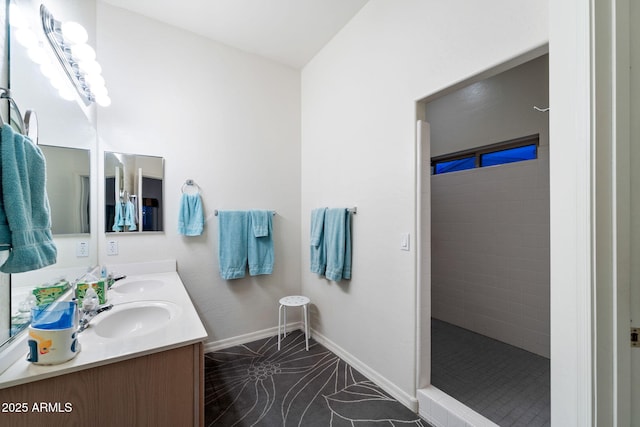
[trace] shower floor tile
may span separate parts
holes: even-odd
[[[431,384],[501,426],[550,426],[550,363],[549,359],[436,319],[432,319],[432,357]]]

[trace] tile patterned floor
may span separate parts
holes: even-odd
[[[548,359],[436,319],[432,319],[432,384],[446,393],[502,427],[513,426],[526,426],[533,427],[550,425],[550,363]]]
[[[305,351],[304,335],[298,330],[284,338],[281,350],[277,351],[277,336],[211,353],[205,354],[205,425],[218,427],[247,426],[284,427],[289,426],[316,427],[429,427],[428,423],[394,399],[376,385],[324,347],[311,339],[309,351]]]

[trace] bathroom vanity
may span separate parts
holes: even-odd
[[[45,425],[50,426],[86,425],[105,426],[151,425],[156,426],[201,426],[204,422],[203,410],[204,406],[203,386],[204,364],[203,343],[207,334],[177,273],[173,271],[139,274],[132,268],[134,274],[118,269],[128,277],[118,282],[109,290],[109,301],[114,307],[92,319],[88,328],[79,335],[81,350],[75,358],[59,365],[45,366],[34,365],[21,358],[0,375],[0,424],[15,426]]]
[[[98,367],[91,368],[43,380],[37,381],[0,390],[0,415],[3,425],[20,426],[69,426],[74,425],[109,426],[203,426],[203,356],[201,344],[193,344]]]

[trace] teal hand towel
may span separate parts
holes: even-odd
[[[136,222],[136,207],[130,200],[126,202],[125,206],[124,225],[127,226],[129,231],[133,231],[137,230]]]
[[[342,279],[349,279],[351,276],[351,244],[350,221],[350,212],[344,208],[337,208],[333,209],[328,209],[325,214],[324,231],[324,235],[326,251],[326,270],[325,275],[328,280],[339,281]]]
[[[249,272],[252,276],[272,273],[274,265],[274,248],[272,232],[272,221],[273,215],[271,211],[263,210],[251,210],[249,213],[250,231],[248,237],[248,258]]]
[[[38,269],[55,263],[57,259],[57,250],[52,238],[50,210],[46,189],[46,161],[40,149],[24,136],[14,132],[11,126],[4,124],[1,131],[0,155],[2,202],[2,210],[5,215],[0,217],[0,221],[7,219],[0,227],[0,244],[11,246],[11,251],[7,259],[0,269],[3,273],[19,273]]]
[[[187,193],[183,193],[181,199],[178,221],[178,233],[187,236],[197,236],[202,234],[204,226],[204,217],[200,193],[195,193],[191,194]]]
[[[269,235],[271,231],[271,226],[272,214],[270,211],[262,210],[249,210],[251,222],[251,228],[254,237],[265,237]]]
[[[219,266],[221,277],[226,280],[245,277],[248,255],[248,247],[249,215],[247,211],[218,211],[218,250]]]
[[[324,226],[325,214],[328,208],[318,208],[311,211],[310,237],[310,268],[311,272],[321,275],[325,275],[326,265],[326,258],[324,240]]]
[[[117,202],[115,206],[114,225],[113,223],[112,230],[117,232],[123,230],[124,222],[124,207],[123,203],[119,202]]]

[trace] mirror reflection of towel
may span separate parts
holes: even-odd
[[[117,232],[122,231],[126,231],[124,227],[128,227],[128,231],[133,231],[137,230],[136,223],[137,225],[137,213],[135,205],[130,200],[125,203],[121,202],[115,204],[115,213],[114,222],[112,230]]]
[[[130,231],[134,231],[137,229],[136,224],[137,223],[136,218],[136,207],[130,200],[126,202],[125,207],[124,225],[129,227],[128,230]]]
[[[116,203],[115,208],[114,223],[112,227],[112,230],[117,232],[123,230],[124,222],[124,210],[123,203]]]

